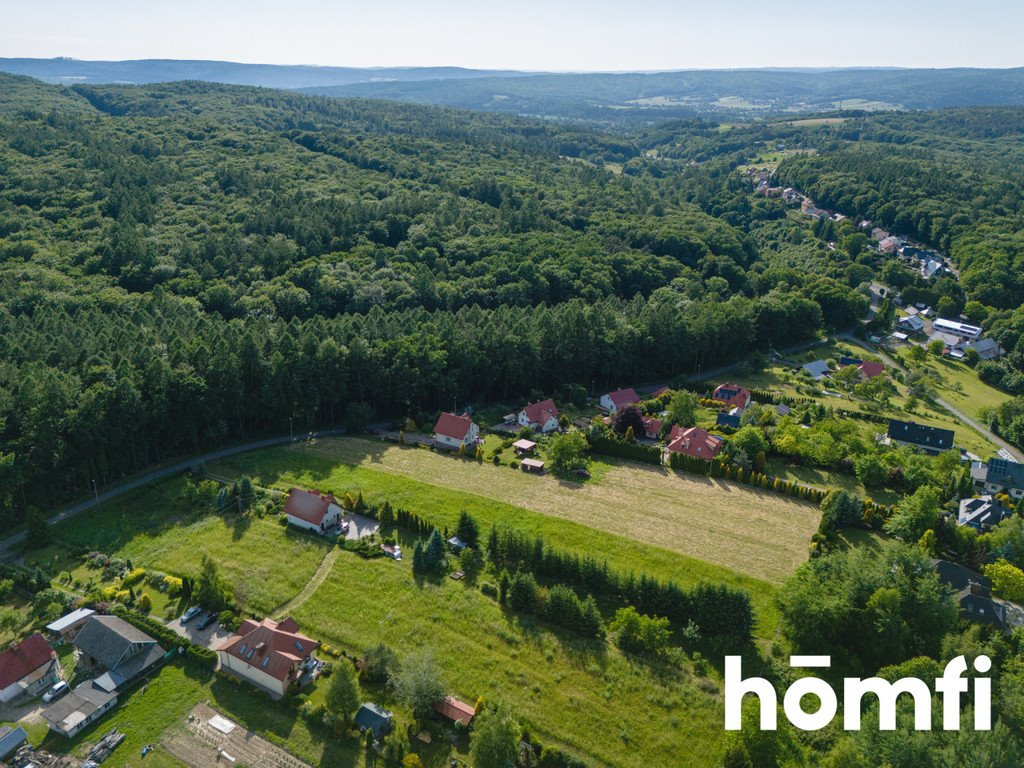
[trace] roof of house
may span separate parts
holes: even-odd
[[[464,725],[468,726],[475,715],[475,708],[470,705],[455,698],[449,695],[434,705],[435,711],[443,717],[456,722],[460,722]]]
[[[627,405],[639,403],[640,399],[636,392],[633,388],[621,388],[606,395],[614,405],[617,410]]]
[[[284,509],[285,514],[295,518],[318,526],[322,524],[332,503],[336,503],[335,498],[330,494],[322,494],[317,490],[305,490],[294,487],[290,491]]]
[[[934,331],[929,337],[929,342],[939,341],[943,343],[944,346],[949,347],[955,346],[959,343],[960,339],[959,335],[938,331]]]
[[[912,317],[918,315],[919,311],[916,307],[908,306],[904,310],[908,317]]]
[[[528,404],[522,409],[529,423],[544,424],[552,417],[558,418],[559,412],[553,400],[549,399]]]
[[[802,368],[807,371],[816,379],[818,379],[828,375],[830,369],[827,362],[819,359],[810,362],[803,365]]]
[[[82,683],[72,691],[43,710],[42,714],[45,719],[64,730],[73,728],[112,701],[116,699],[116,694],[97,686],[93,680],[89,680]]]
[[[67,614],[59,619],[46,626],[47,631],[59,633],[81,621],[95,614],[94,610],[86,608],[81,608]]]
[[[969,324],[943,318],[938,318],[933,321],[933,329],[950,332],[965,336],[976,337],[982,333],[982,328]]]
[[[28,737],[24,729],[20,726],[13,728],[9,726],[0,726],[0,760],[5,758],[16,750],[27,741]]]
[[[985,482],[1000,485],[1009,488],[1024,488],[1024,465],[1016,462],[1001,458],[993,457],[988,461]]]
[[[662,420],[651,417],[644,417],[643,420],[645,430],[649,435],[650,433],[659,434],[664,424]]]
[[[908,328],[916,332],[924,329],[925,325],[924,321],[920,317],[915,315],[901,319],[898,324],[906,328]]]
[[[950,430],[923,425],[911,422],[892,419],[889,423],[887,434],[889,438],[933,450],[940,451],[947,450],[953,447],[954,437],[954,432]]]
[[[974,622],[988,624],[1004,629],[1008,626],[1006,607],[991,599],[986,589],[982,595],[972,590],[969,586],[958,592],[955,596],[960,608],[962,616]]]
[[[957,591],[969,587],[971,583],[977,584],[984,589],[990,589],[991,585],[989,580],[984,576],[956,563],[940,559],[931,559],[932,567],[937,571],[939,581]]]
[[[720,426],[725,426],[736,429],[740,428],[741,418],[738,414],[731,414],[723,412],[718,412],[716,419],[716,424]]]
[[[434,434],[442,435],[453,439],[464,440],[469,432],[473,422],[467,413],[460,415],[452,414],[454,413],[442,412],[433,430]]]
[[[847,356],[841,356],[838,362],[840,367],[844,367],[850,365],[854,365],[859,366],[863,361],[860,359]]]
[[[724,442],[723,438],[711,434],[704,430],[697,427],[682,429],[677,426],[673,428],[674,437],[670,434],[670,441],[667,447],[669,451],[685,454],[700,458],[706,458],[710,459],[717,455]]]
[[[0,690],[7,688],[56,658],[56,654],[46,640],[41,634],[34,633],[0,655]]]
[[[867,378],[873,378],[879,376],[884,372],[885,368],[882,363],[871,361],[864,361],[859,364],[860,372]]]
[[[789,415],[792,411],[791,407],[785,404],[779,403],[774,406],[775,410],[779,415],[784,417]]]
[[[663,395],[668,393],[672,391],[670,387],[665,386],[661,386],[649,394],[649,399],[655,399],[659,398]]]
[[[976,498],[970,498],[962,499],[959,504],[958,525],[970,525],[980,527],[988,527],[993,526],[1012,515],[1012,511],[991,495],[987,495]]]
[[[287,618],[278,623],[266,617],[260,622],[249,620],[243,621],[236,633],[219,646],[218,650],[241,660],[278,680],[287,679],[295,664],[302,661],[319,647],[319,643],[298,632],[298,625],[293,619]]]
[[[712,398],[730,404],[734,402],[745,405],[750,396],[750,391],[739,385],[728,383],[724,383],[717,386],[713,393]]]
[[[967,349],[974,349],[982,359],[988,359],[997,357],[1002,353],[1002,349],[997,341],[991,338],[987,338],[969,342],[963,346]]]
[[[362,730],[371,730],[379,738],[391,730],[393,714],[373,703],[368,702],[361,705],[354,718],[355,724]]]
[[[131,624],[116,616],[96,615],[89,618],[74,640],[76,648],[91,657],[110,674],[110,679],[116,687],[131,679],[162,659],[165,651],[155,640]]]

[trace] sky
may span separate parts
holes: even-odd
[[[1024,65],[1024,0],[845,0],[622,0],[517,0],[503,3],[489,0],[203,0],[0,0],[0,57],[65,57],[112,60],[146,58],[209,59],[257,63],[351,66],[433,66],[568,71],[602,71],[811,66],[1008,67]]]

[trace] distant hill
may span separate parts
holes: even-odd
[[[189,80],[290,89],[331,86],[363,82],[399,80],[409,82],[458,78],[525,76],[523,72],[500,70],[475,70],[456,67],[421,67],[361,68],[251,64],[217,61],[152,59],[120,61],[89,61],[67,58],[38,59],[24,58],[0,58],[0,72],[30,76],[54,84],[143,84]]]
[[[479,78],[468,80],[363,83],[311,88],[310,92],[339,97],[355,96],[402,100],[518,114],[618,122],[633,119],[662,119],[712,113],[749,117],[759,115],[851,109],[928,109],[964,106],[1024,106],[1024,68],[1010,69],[952,69],[740,70],[602,74],[540,74],[529,77]]]

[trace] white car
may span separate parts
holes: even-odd
[[[59,681],[44,694],[42,701],[48,704],[66,693],[70,690],[69,685],[66,681]]]

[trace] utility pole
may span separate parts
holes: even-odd
[[[293,423],[293,417],[289,417],[289,421],[290,439],[292,441],[294,440]]]
[[[95,479],[93,479],[92,484],[94,489],[95,501],[95,506],[99,507],[99,503],[98,489],[97,484]]]

